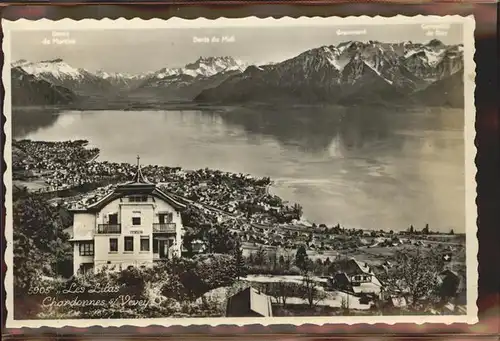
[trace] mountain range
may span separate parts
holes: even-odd
[[[411,43],[391,44],[370,41],[366,43],[360,42],[348,42],[333,46],[324,46],[306,51],[300,55],[277,64],[262,67],[254,66],[247,68],[243,73],[231,77],[218,86],[202,91],[194,100],[204,102],[236,103],[247,102],[283,102],[281,101],[304,103],[333,102],[348,103],[394,101],[409,97],[426,100],[420,96],[413,96],[432,84],[463,70],[463,54],[460,45],[446,46],[438,41],[432,41],[427,44],[415,44]],[[439,90],[437,84],[434,90]],[[441,93],[448,92],[446,88]]]
[[[58,105],[70,104],[77,100],[77,95],[72,91],[64,87],[56,85],[43,79],[40,79],[18,67],[13,67],[11,73],[12,105],[17,106],[45,105],[49,104]]]
[[[263,65],[249,65],[231,57],[202,57],[180,68],[163,68],[156,71],[135,75],[99,71],[93,72],[80,68],[75,68],[60,59],[38,62],[18,61],[12,64],[12,79],[16,78],[17,86],[12,89],[17,105],[36,104],[54,104],[69,103],[82,98],[97,96],[121,96],[125,98],[145,97],[158,98],[163,101],[178,100],[202,103],[237,104],[250,103],[338,103],[345,104],[391,102],[408,102],[424,105],[463,106],[463,45],[446,45],[435,39],[425,44],[408,42],[395,43],[347,41],[337,45],[323,46],[305,51],[297,56],[278,63]]]
[[[133,96],[139,94],[153,95],[160,96],[164,99],[177,100],[191,100],[205,89],[217,86],[231,76],[241,73],[246,69],[247,65],[243,62],[230,57],[211,57],[205,58],[201,57],[193,63],[188,64],[183,68],[176,68],[174,69],[164,68],[150,74],[129,94]]]

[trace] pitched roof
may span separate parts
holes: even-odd
[[[179,210],[185,208],[185,205],[172,197],[171,195],[164,192],[154,186],[151,188],[129,187],[125,185],[123,187],[119,186],[112,192],[95,203],[87,207],[84,211],[93,212],[101,210],[105,206],[109,203],[117,199],[130,195],[137,194],[150,195],[166,202],[174,208],[174,209]]]
[[[443,270],[440,274],[440,276],[444,277],[446,276],[450,276],[450,275],[452,276],[459,277],[458,273],[454,271],[453,271],[450,269],[447,269]]]
[[[272,307],[270,297],[257,291],[257,290],[251,287],[249,287],[232,296],[229,300],[229,309],[234,308],[232,309],[240,310],[244,305],[249,310],[258,314],[264,317],[272,317]],[[243,315],[247,312],[243,311],[231,311],[234,317],[234,313]]]
[[[368,274],[373,275],[373,273],[370,273],[369,268],[365,266],[360,262],[357,261],[353,258],[345,260],[341,261],[340,260],[341,270],[341,271],[346,273],[346,274],[350,276],[362,274]]]
[[[176,199],[175,199],[173,195],[160,190],[157,186],[146,179],[142,173],[138,158],[137,171],[131,181],[118,185],[115,190],[96,202],[90,205],[84,210],[78,210],[81,212],[93,212],[101,210],[105,206],[112,201],[128,195],[150,195],[166,202],[171,205],[174,209],[179,210],[187,206]]]
[[[258,292],[253,288],[249,288],[250,298],[250,309],[253,311],[258,313],[263,316],[272,316],[272,311],[271,304],[269,296],[266,295]]]

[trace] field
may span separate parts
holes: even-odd
[[[348,249],[328,250],[307,250],[307,254],[310,259],[314,261],[320,259],[323,261],[328,258],[332,260],[339,257],[354,258],[359,261],[368,263],[372,265],[379,265],[388,260],[391,260],[398,251],[411,252],[418,250],[431,250],[450,254],[454,263],[461,263],[465,264],[465,239],[460,235],[451,236],[445,235],[434,235],[426,237],[432,239],[440,239],[444,241],[439,241],[423,239],[422,236],[406,237],[402,239],[403,243],[393,246],[372,246],[373,244]],[[251,254],[256,252],[262,247],[268,254],[272,254],[276,253],[277,257],[283,256],[285,257],[294,257],[298,248],[286,249],[278,247],[255,245],[244,242],[243,249],[243,254],[247,257]],[[373,238],[368,238],[368,242],[373,242]]]

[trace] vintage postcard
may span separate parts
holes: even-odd
[[[282,18],[119,20],[3,21],[4,49],[3,84],[5,88],[6,141],[4,155],[8,167],[4,175],[6,197],[7,327],[291,324],[433,322],[477,322],[477,258],[474,78],[474,18],[456,16],[366,17]]]

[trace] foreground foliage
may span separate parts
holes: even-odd
[[[23,298],[23,302],[31,302],[31,309],[20,312],[23,317],[55,319],[56,318],[140,318],[186,316],[223,316],[224,312],[221,302],[203,296],[212,289],[231,286],[235,283],[237,275],[235,258],[231,255],[221,255],[213,254],[193,259],[176,258],[156,264],[151,267],[131,268],[120,271],[114,271],[105,268],[97,272],[73,277],[69,280],[44,279],[35,284],[32,283],[27,296]]]
[[[70,276],[72,272],[72,249],[69,240],[69,235],[63,231],[71,222],[66,215],[61,213],[62,208],[49,205],[43,197],[29,193],[24,187],[15,191],[13,197],[13,218],[14,284],[16,294],[23,295],[32,283],[36,283],[44,276],[49,277]]]

